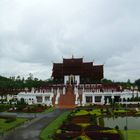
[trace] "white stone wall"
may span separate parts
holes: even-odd
[[[77,85],[81,84],[80,83],[80,76],[78,75],[72,75],[76,78],[74,78],[76,82],[77,80]],[[66,86],[67,82],[68,80],[69,82],[69,76],[71,75],[65,75],[64,78],[64,83]]]
[[[80,83],[80,76],[79,75],[75,75],[75,80],[77,81],[77,85],[81,84]]]
[[[23,98],[24,99],[26,103],[31,104],[41,104],[52,105],[52,99],[54,95],[53,93],[39,93],[41,92],[37,93],[31,93],[33,92],[29,93],[22,92],[18,94],[17,97],[17,98],[19,101]],[[38,97],[41,98],[41,102],[40,103],[37,99]]]
[[[114,93],[110,92],[102,92],[104,93],[100,92],[89,92],[85,91],[87,92],[84,91],[82,94],[82,105],[85,105],[86,103],[86,97],[91,96],[92,96],[92,103],[95,104],[98,102],[95,102],[95,97],[97,96],[101,96],[101,100],[100,104],[104,104],[105,102],[105,96],[110,96],[113,100],[115,96],[120,96],[121,99],[125,98],[127,100],[133,97],[138,97],[136,96],[140,97],[140,93],[138,92],[127,91],[121,92],[112,92]]]
[[[64,83],[66,86],[68,79],[69,81],[69,76],[67,75],[65,76],[64,77]]]

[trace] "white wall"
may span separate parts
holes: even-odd
[[[69,81],[69,76],[67,75],[65,76],[64,77],[64,83],[66,86],[68,79]]]
[[[75,80],[77,81],[77,85],[81,84],[80,83],[80,76],[79,75],[75,75]]]
[[[80,84],[80,76],[78,75],[74,75],[75,77],[76,82],[77,80],[77,85]],[[64,78],[64,83],[66,86],[67,81],[69,81],[69,75],[65,75]]]

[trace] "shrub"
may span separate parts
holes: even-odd
[[[116,130],[119,130],[119,126],[117,124],[115,127]]]
[[[16,121],[16,118],[10,118],[6,119],[5,123],[10,123]]]
[[[124,126],[124,130],[127,130],[127,126]]]
[[[75,140],[83,140],[81,139],[83,138],[79,137]]]
[[[103,113],[103,108],[100,109],[101,113]]]
[[[70,131],[81,131],[82,130],[81,126],[74,124],[70,123],[72,124],[68,123],[70,124],[65,124],[61,125],[60,129]]]

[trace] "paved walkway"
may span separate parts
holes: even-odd
[[[46,116],[46,113],[45,112],[39,113],[24,113],[20,112],[16,113],[8,112],[0,112],[0,116],[6,116],[4,115],[9,116],[15,116],[21,118],[25,118],[32,119],[33,118]]]
[[[5,136],[0,137],[0,140],[39,140],[39,135],[42,129],[46,126],[52,121],[59,115],[65,111],[63,110],[56,109],[56,110],[47,114],[43,114],[42,116],[37,116],[33,121],[25,123],[25,124],[11,131],[4,135]]]

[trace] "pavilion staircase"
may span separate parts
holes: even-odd
[[[65,94],[61,94],[59,100],[58,107],[61,108],[74,108],[75,106],[75,97],[74,90],[73,86],[69,85],[66,87],[66,93]]]

